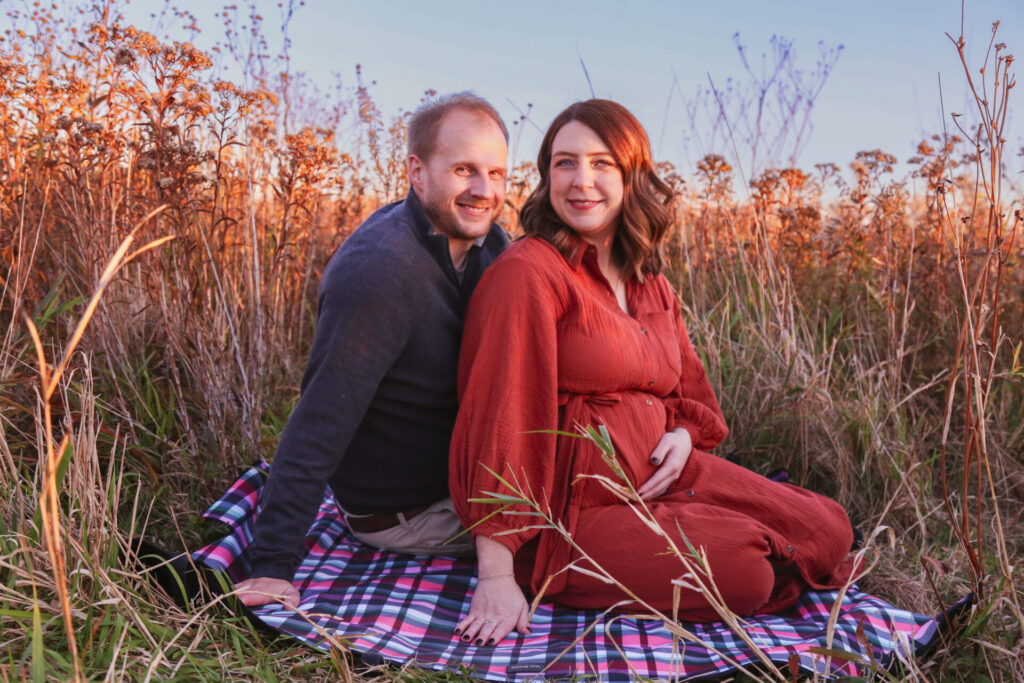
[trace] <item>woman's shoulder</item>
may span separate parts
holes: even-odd
[[[660,310],[673,310],[678,306],[679,302],[678,295],[675,289],[662,272],[655,274],[650,274],[646,277],[642,286],[646,292],[646,294],[656,305]]]
[[[541,237],[533,236],[528,236],[517,240],[508,246],[488,269],[487,274],[494,272],[501,273],[505,277],[549,277],[554,276],[567,265],[564,258],[555,247]]]
[[[565,260],[554,246],[544,238],[537,236],[524,236],[511,243],[502,253],[502,258],[509,260],[524,260],[529,262],[542,261],[550,261]]]
[[[485,271],[478,287],[491,296],[503,293],[515,296],[526,296],[535,295],[545,292],[556,293],[564,289],[568,266],[562,256],[555,247],[541,237],[529,236],[517,240],[508,246],[494,262]]]

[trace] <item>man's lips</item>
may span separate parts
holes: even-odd
[[[491,209],[491,205],[475,205],[456,202],[459,209],[475,216],[481,216],[488,215]]]

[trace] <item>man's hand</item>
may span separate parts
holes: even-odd
[[[242,581],[236,585],[236,594],[243,604],[250,607],[258,607],[274,602],[278,602],[293,609],[297,608],[300,597],[298,590],[287,580],[262,577]]]
[[[679,477],[686,465],[692,451],[692,442],[689,432],[684,428],[680,427],[664,435],[651,454],[651,463],[661,466],[637,491],[642,500],[649,501],[663,494]]]

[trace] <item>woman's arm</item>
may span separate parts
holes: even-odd
[[[535,258],[523,258],[523,242],[513,246],[488,269],[474,293],[467,314],[460,358],[459,377],[460,407],[452,439],[449,484],[454,504],[462,522],[474,536],[487,536],[513,553],[538,533],[530,505],[515,505],[503,512],[500,505],[481,501],[491,493],[512,494],[502,480],[521,490],[527,490],[539,497],[550,497],[555,486],[567,486],[567,482],[554,482],[557,438],[552,432],[558,428],[557,322],[561,305],[550,274],[551,264]],[[550,501],[545,498],[534,501],[546,509]]]

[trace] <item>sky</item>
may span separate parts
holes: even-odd
[[[730,114],[734,145],[722,127],[713,139],[707,106],[692,120],[687,107],[715,101],[699,94],[711,84],[726,92],[731,79],[749,99],[757,90],[741,85],[749,79],[736,47],[737,33],[753,72],[760,74],[774,35],[792,42],[795,66],[806,74],[815,71],[821,48],[843,48],[817,99],[795,163],[807,170],[820,161],[847,167],[857,151],[881,148],[904,162],[926,135],[943,131],[942,105],[950,132],[952,111],[972,115],[963,69],[947,32],[956,37],[961,32],[961,0],[720,0],[716,2],[681,0],[518,0],[511,2],[456,0],[308,0],[294,12],[288,28],[292,69],[328,89],[339,74],[344,85],[354,85],[356,63],[386,117],[415,108],[426,89],[447,92],[470,89],[491,101],[510,123],[529,110],[511,149],[513,160],[534,159],[543,128],[569,103],[595,95],[615,99],[632,110],[647,129],[657,158],[673,162],[688,176],[703,153],[719,152],[748,173],[753,164],[738,115]],[[1024,59],[1024,0],[966,0],[962,10],[967,59],[977,77],[996,20],[1002,21],[997,38]],[[212,16],[224,3],[210,0],[179,0],[175,4],[194,13],[202,30],[192,41],[206,49],[224,37],[221,23]],[[1017,154],[1024,145],[1024,86],[1013,90],[1007,159],[1012,175],[1021,179],[1024,158]],[[273,51],[279,50],[282,12],[277,1],[256,0]],[[164,5],[158,0],[135,0],[125,11],[129,20],[142,28],[156,28],[150,15]]]

